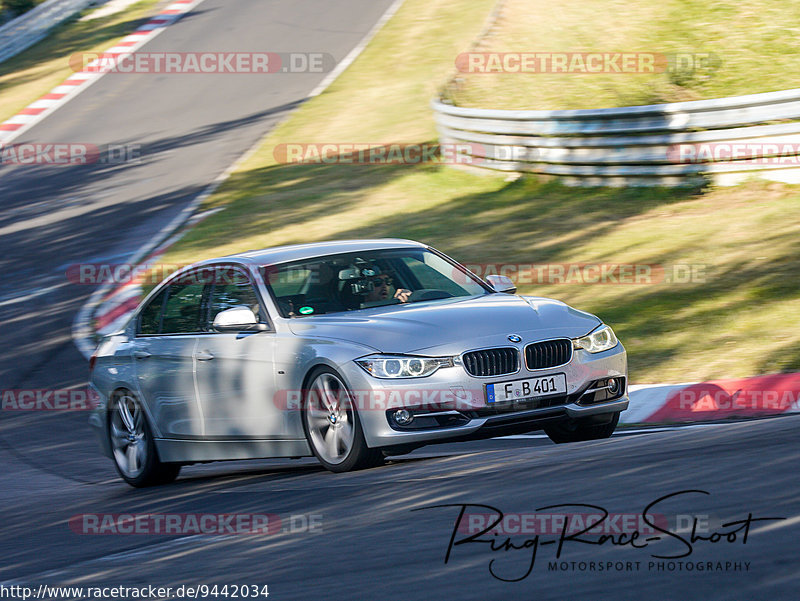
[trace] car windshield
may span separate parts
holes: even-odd
[[[377,250],[333,255],[287,263],[262,267],[262,275],[283,317],[301,317],[350,311],[395,304],[414,303],[457,297],[467,297],[492,293],[490,289],[460,266],[431,251],[420,249]]]

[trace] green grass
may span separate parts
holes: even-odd
[[[238,251],[291,243],[362,237],[406,237],[428,242],[466,263],[621,263],[701,266],[705,281],[631,285],[523,284],[519,291],[554,297],[597,314],[613,326],[628,348],[632,382],[676,382],[800,369],[800,296],[794,276],[800,269],[800,187],[754,182],[733,188],[700,190],[572,188],[530,177],[512,180],[492,172],[472,172],[434,164],[400,166],[290,165],[277,163],[272,152],[278,143],[339,142],[433,142],[436,138],[428,102],[451,65],[451,57],[468,47],[492,3],[408,0],[354,64],[327,92],[304,105],[270,135],[261,148],[208,200],[204,208],[224,208],[191,230],[163,259],[168,263],[183,263]]]
[[[678,53],[713,53],[721,63],[718,67],[649,74],[559,74],[551,73],[457,74],[458,80],[448,93],[458,105],[488,108],[521,109],[573,109],[636,105],[720,97],[794,88],[799,86],[800,56],[800,4],[781,0],[661,0],[657,2],[630,2],[626,0],[568,0],[560,2],[545,0],[506,0],[496,27],[481,42],[478,52],[645,52],[665,54]]]
[[[64,81],[74,72],[70,65],[70,58],[73,54],[85,52],[100,52],[114,46],[117,41],[133,31],[153,12],[159,0],[142,0],[123,11],[106,17],[84,22],[78,21],[79,15],[54,29],[45,39],[18,55],[0,64],[0,122],[4,121]]]

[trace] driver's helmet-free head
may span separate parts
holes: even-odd
[[[376,284],[375,280],[380,276],[384,276],[391,279],[391,275],[374,264],[356,260],[349,268],[340,270],[339,275],[339,279],[345,281],[345,288],[355,295],[364,295],[369,294],[374,289]]]

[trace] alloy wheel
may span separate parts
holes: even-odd
[[[110,418],[110,435],[114,458],[121,472],[129,478],[137,478],[142,474],[146,466],[148,449],[144,420],[143,409],[137,400],[129,394],[123,393],[116,397]]]
[[[326,461],[332,464],[340,464],[347,458],[353,446],[355,432],[354,423],[354,410],[352,400],[343,382],[332,373],[322,373],[313,380],[309,388],[305,414],[310,439],[317,453]]]

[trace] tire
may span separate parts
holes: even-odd
[[[367,446],[362,427],[351,394],[340,375],[329,367],[318,367],[311,372],[306,381],[303,403],[302,418],[304,432],[310,448],[315,456],[324,467],[330,471],[338,473],[378,466],[384,462],[384,455],[380,449],[372,449]]]
[[[130,391],[122,390],[112,394],[108,417],[108,436],[115,466],[121,478],[130,485],[139,488],[169,483],[176,479],[181,469],[181,463],[164,463],[159,460],[152,432],[140,402]]]
[[[598,423],[573,421],[573,420],[562,422],[545,427],[544,431],[553,442],[557,444],[603,439],[610,437],[616,429],[619,419],[619,412],[611,414],[606,414],[608,421]]]

